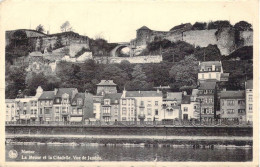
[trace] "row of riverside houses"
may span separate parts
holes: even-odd
[[[171,92],[167,91],[164,95],[161,90],[163,88],[158,86],[156,91],[129,91],[125,90],[121,93],[117,93],[117,85],[111,80],[102,80],[97,86],[97,92],[95,96],[88,92],[79,93],[77,88],[58,88],[51,91],[45,91],[39,86],[36,91],[36,95],[22,98],[10,99],[6,99],[6,121],[11,121],[32,122],[36,121],[45,122],[53,121],[58,122],[83,122],[100,121],[104,122],[125,121],[169,121],[179,119],[185,120],[196,119],[202,121],[210,122],[214,120],[229,120],[241,122],[252,122],[253,118],[253,80],[246,81],[245,90],[229,91],[224,89],[220,90],[217,86],[219,82],[227,81],[229,74],[223,73],[222,64],[218,61],[210,61],[208,62],[201,62],[199,65],[200,69],[198,73],[198,87],[189,95],[185,92]]]

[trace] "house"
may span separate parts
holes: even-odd
[[[71,103],[70,118],[70,122],[82,122],[83,120],[85,105],[84,106],[85,97],[85,93],[78,93],[76,94],[75,95],[73,99],[72,97]]]
[[[165,121],[167,121],[177,119],[181,119],[181,107],[182,97],[183,93],[181,92],[167,92],[166,98],[163,99],[162,106],[162,112],[161,119]]]
[[[207,80],[213,80],[220,81],[221,75],[222,73],[223,75],[223,70],[221,61],[205,61],[203,62],[199,62],[199,66],[198,79],[199,82]]]
[[[253,80],[250,80],[246,81],[246,86],[245,84],[246,90],[245,90],[246,92],[246,120],[250,122],[254,121],[253,120]]]
[[[58,119],[55,120],[55,114],[53,110],[54,93],[54,91],[43,91],[41,95],[38,99],[38,119],[40,122],[51,121],[58,121]]]
[[[204,121],[213,121],[216,116],[216,111],[215,102],[217,98],[216,97],[216,82],[212,81],[205,81],[207,82],[200,83],[198,90],[199,90],[197,99],[200,103],[201,108],[200,109],[201,114],[200,119],[202,119]]]
[[[71,106],[71,102],[72,100],[78,92],[77,88],[55,88],[54,90],[54,94],[53,109],[54,117],[55,121],[61,121],[65,122],[70,121]]]
[[[100,94],[105,95],[103,94],[117,93],[117,89],[116,87],[117,85],[112,81],[114,80],[100,80],[102,81],[98,84],[97,85],[97,95],[102,95]]]
[[[5,99],[6,113],[5,121],[14,121],[16,120],[15,115],[15,99]]]
[[[222,91],[220,94],[220,101],[221,119],[224,120],[229,120],[242,122],[246,121],[246,114],[245,107],[246,109],[245,96],[245,91]]]
[[[149,121],[160,120],[161,115],[162,99],[162,92],[158,90],[156,91],[128,91],[124,90],[122,95],[121,112],[121,120],[130,120]]]
[[[97,120],[101,120],[101,103],[103,100],[103,96],[93,96],[93,117]]]
[[[101,103],[101,121],[108,122],[113,121],[111,122],[118,121],[120,118],[120,99],[122,95],[122,93],[114,93],[112,94],[105,94],[103,101]]]
[[[182,116],[181,114],[181,119],[186,120],[195,119],[199,119],[200,117],[200,105],[198,101],[196,100],[198,99],[193,98],[192,95],[184,95],[182,99],[181,106],[181,110]]]

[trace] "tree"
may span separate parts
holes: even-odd
[[[57,49],[63,47],[61,36],[57,36],[56,41],[54,45],[54,48],[52,49]]]
[[[175,81],[175,86],[179,88],[183,86],[193,86],[197,84],[198,63],[198,62],[194,55],[190,55],[185,57],[184,59],[173,65],[169,73],[171,78]]]
[[[227,27],[232,27],[232,26],[229,21],[225,20],[220,20],[222,21],[218,21],[212,22],[212,21],[208,23],[208,29],[219,29]]]
[[[45,30],[44,31],[44,26],[40,24],[40,26],[39,24],[36,28],[36,31],[43,33]]]
[[[128,90],[145,90],[149,88],[149,85],[146,80],[147,78],[146,73],[145,75],[145,71],[144,73],[142,67],[140,64],[137,64],[134,68],[132,74],[132,78],[133,78],[131,82],[128,82],[126,86]]]
[[[62,32],[72,31],[72,28],[69,22],[70,21],[67,21],[63,23],[60,28]]]
[[[197,22],[192,26],[192,30],[205,30],[206,29],[206,25],[208,25],[204,22]]]
[[[211,44],[206,47],[197,47],[194,52],[194,54],[198,61],[220,61],[221,58],[221,54],[219,48],[218,49],[217,45],[211,45]]]
[[[234,25],[234,28],[239,31],[252,31],[252,25],[245,21],[241,21],[237,23]]]

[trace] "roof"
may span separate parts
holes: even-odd
[[[192,96],[188,95],[184,95],[182,99],[182,102],[180,103],[185,104],[190,104],[190,97]]]
[[[47,100],[50,99],[48,100],[54,99],[54,91],[43,91],[43,92],[39,98],[39,100]]]
[[[83,99],[84,102],[85,97],[85,93],[77,93],[73,99],[72,100],[73,103],[75,101],[79,98]]]
[[[207,81],[202,83],[201,83],[198,89],[201,90],[206,90],[215,89],[216,85],[216,82],[209,81],[211,82]]]
[[[182,100],[182,92],[167,92],[167,95],[166,100],[175,100],[181,102]]]
[[[61,97],[64,93],[65,95],[65,93],[69,95],[70,99],[72,97],[72,93],[75,89],[76,91],[76,88],[59,88],[56,95],[54,96],[57,97]]]
[[[246,89],[253,89],[253,80],[248,80],[246,83]]]
[[[181,24],[173,27],[173,28],[170,29],[170,31],[176,30],[184,28],[188,26],[192,27],[193,26],[189,23],[184,23],[186,24]]]
[[[222,91],[220,94],[220,98],[223,99],[234,99],[241,98],[245,98],[245,91]]]
[[[162,97],[162,93],[160,90],[159,92],[155,91],[127,91],[126,93],[126,97]]]
[[[198,66],[202,67],[202,66],[206,67],[210,66],[211,67],[213,65],[217,66],[221,66],[221,62],[219,61],[203,61],[205,62],[200,62],[200,65]]]
[[[147,26],[143,26],[140,28],[136,30],[150,30]]]
[[[96,85],[101,86],[116,86],[116,84],[112,81],[114,80],[100,80],[102,81],[98,84]]]
[[[5,99],[5,103],[14,103],[15,101],[15,99]]]
[[[192,89],[192,96],[194,96],[198,95],[199,91],[198,89]]]
[[[110,99],[111,101],[111,103],[115,103],[115,100],[118,100],[118,103],[122,95],[122,93],[114,93],[112,94],[105,94],[104,99]]]

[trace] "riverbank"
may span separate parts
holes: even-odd
[[[214,147],[215,145],[222,146],[248,146],[252,147],[253,143],[253,137],[231,136],[148,136],[116,135],[35,135],[19,134],[17,135],[6,135],[6,143],[18,143],[23,144],[23,143],[27,144],[32,143],[37,144],[60,144],[73,143],[76,145],[83,145],[87,144],[92,143],[107,145],[133,144],[139,144],[147,146],[157,147],[160,145],[167,147],[174,145],[185,145],[195,147]]]

